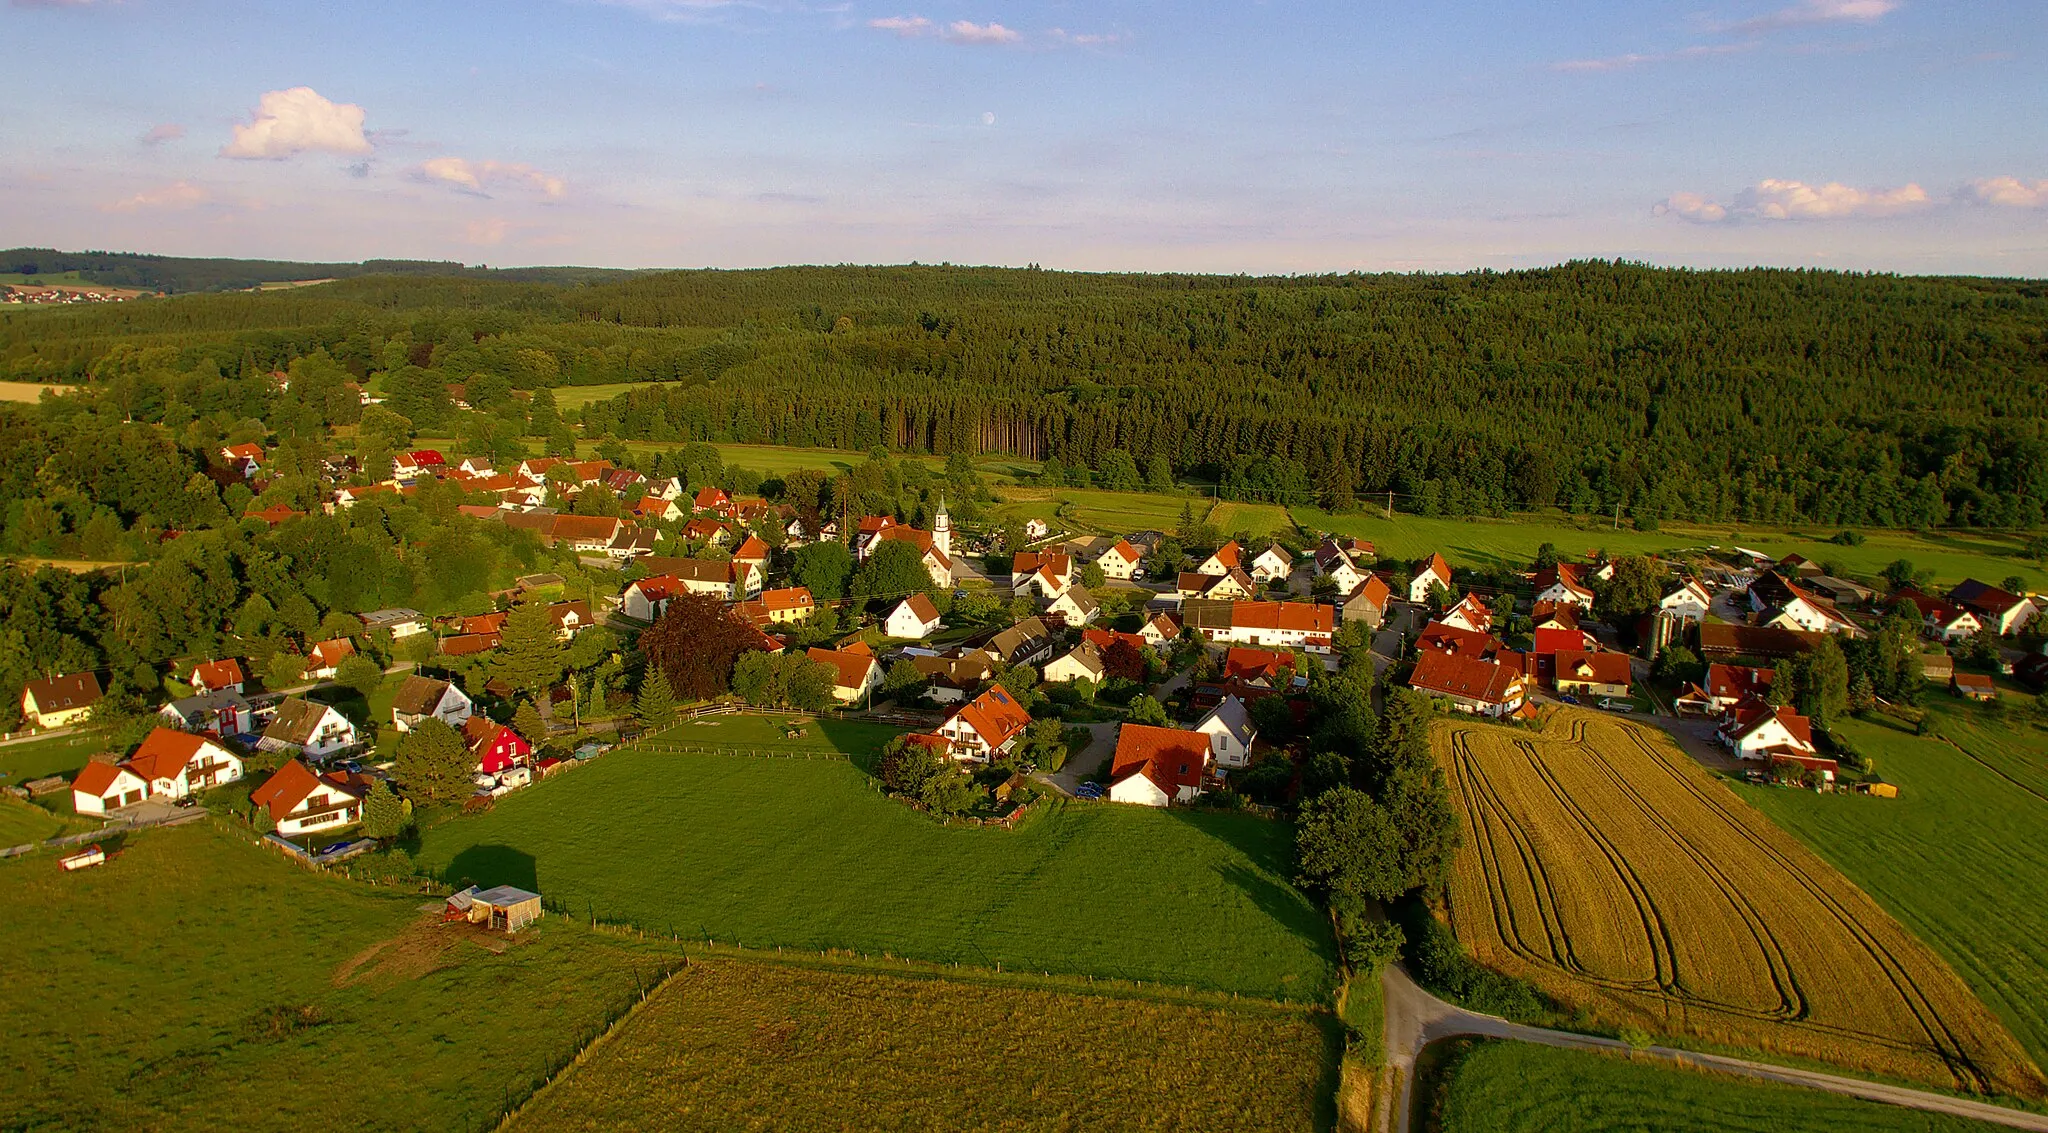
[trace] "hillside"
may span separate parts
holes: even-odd
[[[249,289],[264,284],[352,278],[365,275],[450,276],[561,283],[623,277],[633,273],[621,269],[541,267],[497,270],[443,261],[370,260],[357,263],[307,263],[280,261],[177,257],[102,251],[66,252],[45,248],[0,249],[0,275],[57,276],[75,272],[81,281],[115,287],[179,293]]]

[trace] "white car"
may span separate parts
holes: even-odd
[[[1607,698],[1600,701],[1598,705],[1602,710],[1625,713],[1633,711],[1633,705],[1629,702]]]

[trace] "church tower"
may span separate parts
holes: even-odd
[[[947,557],[951,558],[951,530],[950,521],[942,494],[933,520],[932,543],[934,548]]]

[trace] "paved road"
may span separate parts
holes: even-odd
[[[1118,726],[1115,722],[1080,724],[1091,732],[1091,743],[1081,751],[1071,755],[1059,771],[1039,774],[1035,778],[1051,785],[1069,796],[1073,795],[1083,780],[1094,773],[1104,759],[1108,758],[1114,751]]]
[[[1698,1053],[1663,1047],[1632,1048],[1617,1040],[1527,1026],[1460,1009],[1425,992],[1397,966],[1389,966],[1384,975],[1386,1056],[1391,1080],[1378,1094],[1376,1129],[1408,1133],[1412,1112],[1413,1067],[1417,1056],[1426,1045],[1444,1038],[1468,1035],[1514,1040],[1567,1049],[1626,1052],[1731,1075],[1810,1088],[1859,1099],[2048,1133],[2048,1117],[1941,1094],[1747,1060]]]

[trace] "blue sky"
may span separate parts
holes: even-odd
[[[1105,269],[1277,272],[1503,268],[1598,256],[1704,266],[1763,264],[2048,276],[2048,10],[2039,0],[1718,0],[1482,5],[1474,3],[1055,3],[859,0],[826,6],[709,0],[435,0],[327,5],[191,0],[6,0],[0,19],[8,108],[0,117],[0,243],[308,259],[451,258],[473,263],[715,266],[923,260]]]

